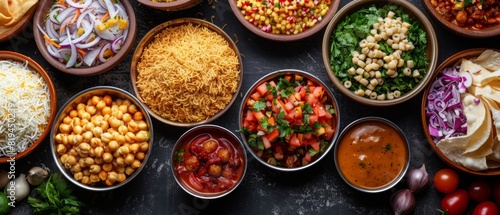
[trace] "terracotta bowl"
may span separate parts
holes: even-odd
[[[442,27],[451,32],[460,36],[472,38],[482,38],[491,37],[495,36],[500,35],[500,24],[495,25],[493,26],[478,30],[479,29],[474,29],[464,28],[457,25],[445,19],[435,8],[431,3],[431,0],[422,0],[423,5],[432,18]]]
[[[336,12],[340,4],[340,0],[333,0],[329,6],[327,13],[322,17],[322,19],[313,26],[311,28],[307,29],[302,32],[295,34],[277,34],[263,31],[261,28],[255,25],[247,20],[242,12],[242,9],[238,8],[237,0],[229,0],[230,7],[236,17],[240,22],[244,26],[253,33],[263,38],[274,41],[283,42],[299,41],[309,37],[313,35],[324,28],[332,18]],[[298,2],[297,0],[292,2]]]
[[[158,1],[155,2],[151,0],[138,0],[140,3],[148,7],[161,10],[168,11],[178,11],[190,8],[195,6],[204,1],[202,0],[174,0],[170,2],[162,1],[164,2]]]
[[[442,160],[447,164],[455,169],[468,174],[480,176],[496,176],[500,175],[500,168],[491,169],[483,171],[475,171],[468,169],[461,165],[456,163],[445,156],[441,151],[436,145],[430,133],[428,128],[429,122],[429,118],[426,114],[426,109],[430,87],[426,87],[428,88],[424,91],[422,102],[421,111],[421,122],[427,141],[431,147],[441,160]],[[432,74],[431,84],[435,80],[438,75],[446,68],[454,67],[459,63],[461,59],[468,59],[477,57],[484,51],[488,48],[472,48],[474,49],[469,49],[458,52],[449,57],[444,61],[441,64]],[[498,50],[492,49],[496,51],[500,51]]]
[[[108,86],[96,86],[84,90],[76,94],[65,103],[58,112],[51,130],[50,137],[51,154],[57,167],[64,177],[77,186],[89,191],[109,191],[122,187],[134,179],[145,167],[152,150],[154,133],[152,121],[149,115],[141,103],[133,95],[126,91],[119,88]],[[94,135],[95,132],[89,127],[80,123],[81,137],[85,136],[90,130],[92,140],[87,143],[83,141],[75,144],[70,142],[72,140],[77,141],[78,131],[74,129],[79,121],[82,122],[85,117],[76,116],[72,116],[71,110],[76,110],[79,105],[86,104],[85,111],[90,117],[97,116],[97,112],[92,116],[86,107],[93,106],[94,112],[99,105],[90,104],[87,102],[95,96],[105,98],[100,101],[106,101],[105,96],[110,96],[114,105],[119,99],[131,101],[129,103],[135,105],[135,111],[131,111],[130,105],[125,113],[120,111],[122,115],[129,113],[133,118],[126,123],[125,117],[120,118],[121,125],[126,127],[125,131],[118,128],[114,128],[110,120],[102,120],[101,126],[91,126],[94,127],[101,127],[106,124],[108,128],[100,129],[103,135]],[[107,172],[106,179],[108,179],[112,172],[119,174],[124,172],[127,178],[123,181],[117,181],[113,184],[109,185],[102,179],[93,183],[83,183],[84,179],[76,180],[76,172],[91,171],[94,165],[98,165],[100,170]],[[63,132],[61,125],[69,118],[72,125],[67,132]],[[71,163],[68,159],[63,162],[63,154],[74,156],[77,164]],[[142,140],[138,140],[138,132],[149,132],[149,138]],[[120,148],[113,151],[106,151],[111,149],[111,141],[116,141]],[[93,154],[97,147],[106,148],[101,156]],[[95,161],[80,166],[81,160],[88,158]],[[110,153],[113,159],[109,162],[104,161],[105,153]],[[118,131],[122,132],[114,135],[106,141],[105,134],[110,134]],[[118,111],[112,111],[108,116],[117,118]],[[88,152],[83,151],[82,144],[85,144],[89,146]],[[135,117],[131,112],[141,113],[141,119]],[[126,161],[128,155],[133,155],[131,164]],[[106,163],[111,165],[111,170],[105,170]],[[127,173],[128,166],[135,170],[131,173]],[[124,137],[132,133],[136,139]],[[59,152],[61,145],[65,145],[65,150]],[[101,163],[97,163],[96,158],[102,158]],[[73,169],[77,165],[80,167],[80,171]],[[134,148],[133,144],[138,144],[139,148]],[[132,121],[136,122],[136,126],[132,126]],[[142,147],[143,144],[147,144],[147,148]],[[121,135],[125,139],[116,137]],[[75,139],[68,135],[74,135]],[[120,165],[119,157],[122,158]],[[68,140],[61,140],[59,137]],[[140,163],[134,164],[137,160]],[[114,157],[116,152],[118,157]],[[113,168],[113,163],[117,165]],[[124,169],[119,170],[120,166]],[[121,149],[123,147],[129,150]],[[143,122],[142,126],[138,125]],[[77,122],[76,118],[80,118]],[[71,153],[72,149],[75,153]]]
[[[74,67],[66,68],[66,64],[61,62],[50,54],[47,48],[43,33],[39,29],[37,26],[44,28],[48,13],[51,7],[54,3],[54,1],[41,1],[33,19],[33,32],[36,44],[42,56],[54,67],[58,70],[72,75],[85,76],[96,75],[110,70],[116,67],[127,55],[132,48],[135,41],[137,30],[136,18],[133,7],[129,1],[120,1],[128,16],[129,21],[128,24],[128,33],[123,45],[119,51],[112,57],[105,62],[95,66],[90,67],[88,66],[82,65],[76,68]]]
[[[254,158],[261,164],[273,170],[288,172],[300,171],[313,166],[323,159],[333,147],[340,131],[340,113],[337,101],[329,87],[317,77],[307,72],[294,69],[284,69],[271,72],[258,80],[249,88],[242,100],[239,111],[239,130],[245,146]],[[280,78],[285,78],[286,76],[294,78],[302,78],[301,82],[307,80],[315,86],[321,86],[324,91],[321,98],[316,97],[324,102],[320,105],[314,105],[326,111],[333,109],[332,117],[318,117],[320,114],[313,114],[312,108],[308,114],[305,107],[306,99],[302,99],[294,101],[279,96],[280,103],[271,108],[269,106],[277,97],[273,96],[271,101],[272,91],[262,95],[256,100],[255,94],[260,94],[258,87],[268,82],[272,87],[271,81],[277,84]],[[326,124],[333,130],[329,139],[326,135],[308,137],[307,127],[302,130],[304,131],[289,133],[287,138],[280,126],[288,124],[290,128],[300,125],[306,124],[310,129],[314,124],[313,118],[317,118],[316,122],[321,121],[322,127],[326,129]],[[254,103],[264,100],[266,106],[265,110],[259,110],[263,115],[260,121],[248,114],[254,111],[249,107]],[[272,117],[276,123],[269,123],[270,125],[266,131],[259,127],[264,117],[269,122]],[[288,147],[292,141],[294,135],[298,137],[295,139],[303,139],[294,147]],[[311,155],[311,159],[307,161],[307,154],[311,150],[315,150],[315,155]],[[317,143],[323,142],[326,144],[315,149],[312,143]],[[306,93],[301,98],[313,97],[314,93]],[[264,138],[266,136],[270,143],[269,147],[265,147]],[[280,137],[271,137],[274,131],[279,131]],[[304,123],[304,118],[310,119],[308,124]],[[270,109],[276,110],[281,110],[279,114],[275,111],[270,111]],[[296,108],[291,108],[287,105],[292,105]],[[287,123],[281,123],[278,121],[287,121]],[[284,156],[279,156],[275,154],[284,154]],[[300,134],[304,138],[298,138]],[[293,152],[287,152],[289,148]],[[304,82],[300,86],[305,86]],[[283,112],[285,116],[280,116]],[[298,110],[299,106],[301,111]]]
[[[230,36],[225,33],[222,29],[212,23],[200,19],[192,18],[181,18],[165,22],[157,26],[148,32],[141,40],[137,46],[132,58],[130,70],[131,80],[133,90],[139,100],[143,103],[150,114],[158,120],[169,125],[181,127],[191,127],[211,122],[215,120],[225,113],[235,101],[237,97],[241,87],[243,79],[243,68],[241,56],[236,45],[232,40]],[[239,65],[239,79],[238,86],[229,103],[224,108],[214,115],[204,120],[196,122],[180,122],[167,119],[156,113],[144,103],[144,99],[140,93],[137,84],[138,72],[137,68],[144,50],[148,47],[148,45],[154,41],[156,35],[166,29],[185,25],[192,24],[195,26],[200,26],[208,28],[210,30],[215,32],[221,36],[227,41],[229,46],[232,48],[238,57]]]
[[[243,180],[247,169],[247,158],[244,146],[235,134],[226,128],[217,125],[209,124],[205,124],[194,127],[185,132],[177,141],[172,151],[170,163],[172,172],[177,183],[183,190],[197,198],[206,199],[213,199],[220,198],[227,195],[236,189]],[[219,151],[224,148],[231,152],[227,162],[218,162],[214,165],[220,165],[224,169],[230,169],[232,173],[228,174],[223,173],[212,178],[215,182],[221,179],[231,181],[231,185],[219,190],[218,189],[210,190],[205,185],[203,189],[197,189],[193,184],[193,180],[188,176],[203,171],[201,168],[196,171],[186,171],[186,160],[192,155],[189,148],[193,145],[203,146],[203,141],[214,140],[217,142],[217,148],[213,153],[218,155]],[[223,183],[217,182],[215,187],[220,188]],[[210,174],[204,174],[204,177],[210,177]],[[194,181],[199,180],[195,177]]]
[[[340,9],[328,25],[325,31],[322,44],[322,59],[328,75],[330,79],[339,91],[351,99],[364,105],[377,106],[390,106],[399,104],[411,99],[422,91],[428,83],[430,79],[431,73],[436,68],[438,57],[438,43],[436,35],[432,25],[423,13],[416,7],[408,1],[381,0],[356,0],[349,3]],[[344,86],[343,84],[335,74],[332,67],[336,65],[331,64],[331,43],[332,34],[340,23],[344,20],[346,16],[353,14],[362,8],[367,8],[373,5],[379,6],[380,7],[388,4],[397,6],[407,13],[414,20],[418,22],[426,33],[427,37],[427,45],[426,49],[427,53],[428,64],[422,79],[409,91],[403,94],[398,98],[381,100],[369,98],[357,95],[352,91]],[[360,41],[365,38],[358,38]],[[401,68],[400,74],[403,69]],[[361,54],[361,48],[359,52]]]
[[[43,78],[47,84],[50,96],[50,116],[43,132],[39,139],[37,140],[29,147],[24,151],[17,154],[13,157],[17,160],[24,157],[30,153],[42,143],[45,138],[49,133],[57,112],[57,97],[55,88],[53,83],[50,77],[44,69],[39,64],[29,57],[15,52],[7,51],[0,51],[0,60],[11,60],[24,63],[26,62],[28,67],[33,70],[39,73]],[[0,164],[7,163],[10,158],[8,157],[0,157]]]
[[[17,35],[28,25],[30,24],[32,19],[33,15],[37,9],[37,5],[40,3],[37,3],[31,7],[22,17],[17,23],[1,34],[0,35],[0,43],[4,42]]]
[[[410,144],[403,131],[394,123],[384,118],[378,117],[364,117],[351,122],[341,133],[337,142],[334,147],[334,159],[336,168],[342,178],[348,185],[357,190],[368,193],[379,193],[390,189],[397,185],[404,177],[409,167],[410,161]],[[384,135],[378,132],[380,134],[363,133],[369,131],[371,126],[381,126],[387,131],[393,130],[392,136],[399,136],[400,142],[394,139],[390,142],[386,140],[381,136],[379,144],[391,144],[389,148],[383,149],[385,146],[379,147],[383,150],[392,150],[391,153],[385,153],[380,150],[369,148],[371,149],[366,151],[375,151],[381,155],[377,154],[372,156],[368,155],[367,162],[365,159],[365,164],[370,162],[371,157],[377,157],[368,165],[373,165],[374,169],[381,166],[385,167],[384,171],[388,172],[390,170],[389,166],[382,163],[374,164],[390,159],[391,163],[399,163],[398,168],[394,168],[392,174],[389,174],[385,177],[377,178],[374,172],[369,171],[364,175],[364,168],[359,168],[360,163],[364,160],[356,159],[349,162],[348,158],[358,158],[358,155],[370,152],[356,150],[368,149],[368,147],[354,149],[350,149],[346,146],[358,145],[362,146],[364,142],[360,141],[354,145],[355,138],[371,137],[375,138],[379,135]],[[365,179],[383,180],[390,177],[386,182],[375,185],[376,183],[367,181],[361,183],[360,175]],[[366,142],[366,144],[375,148],[380,146],[373,145],[374,143]],[[389,156],[396,152],[399,156]],[[397,141],[401,145],[396,145]]]

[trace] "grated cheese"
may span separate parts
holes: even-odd
[[[0,157],[8,156],[12,156],[25,150],[35,142],[43,133],[48,122],[50,111],[50,99],[48,87],[42,76],[28,67],[27,62],[25,63],[7,60],[0,60],[0,153]]]

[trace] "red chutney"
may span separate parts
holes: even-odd
[[[473,3],[466,5],[464,1],[448,0],[430,0],[432,5],[437,11],[440,14],[448,21],[453,23],[461,27],[469,29],[481,29],[489,27],[500,24],[500,1],[496,0],[477,0]]]
[[[397,130],[387,124],[375,121],[368,121],[356,125],[347,132],[340,141],[337,151],[337,158],[338,166],[347,181],[356,186],[370,189],[385,186],[394,180],[402,172],[406,165],[408,158],[408,150],[404,139]]]
[[[202,133],[194,138],[189,142],[185,143],[177,153],[177,156],[182,157],[181,161],[176,164],[176,170],[183,182],[193,189],[205,193],[219,193],[227,191],[234,187],[238,182],[242,176],[244,169],[244,163],[242,152],[236,149],[229,140],[217,134]]]

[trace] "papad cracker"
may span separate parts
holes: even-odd
[[[475,59],[472,60],[473,62],[482,66],[483,67],[492,71],[495,71],[500,70],[500,53],[492,50],[485,50],[482,54]]]
[[[17,4],[17,7],[15,8],[11,8],[12,10],[13,16],[12,20],[9,21],[11,22],[6,23],[5,26],[10,26],[16,24],[37,2],[37,0],[12,0],[13,4]]]

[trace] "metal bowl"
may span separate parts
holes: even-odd
[[[9,60],[16,61],[22,63],[26,63],[28,68],[38,73],[42,76],[46,83],[49,92],[50,106],[50,116],[45,127],[45,129],[39,138],[32,145],[27,148],[22,152],[18,153],[12,157],[16,160],[24,157],[36,149],[43,141],[48,134],[53,123],[57,112],[57,97],[55,88],[53,83],[50,77],[46,71],[39,64],[29,57],[15,52],[7,51],[0,51],[0,60]],[[8,157],[0,157],[0,164],[4,164],[8,162],[12,158]],[[9,125],[5,125],[3,126],[10,127]]]
[[[355,0],[342,7],[330,22],[325,31],[322,44],[322,59],[328,75],[335,86],[342,93],[351,99],[364,105],[377,106],[390,106],[399,104],[411,99],[425,89],[431,77],[431,74],[434,70],[437,64],[438,56],[438,43],[435,31],[426,16],[414,5],[407,1],[381,0]],[[396,5],[408,14],[413,20],[418,21],[426,33],[427,37],[427,58],[429,59],[429,63],[425,71],[424,77],[410,91],[403,94],[399,98],[380,100],[367,98],[367,97],[357,95],[352,91],[344,86],[343,84],[335,74],[332,68],[331,59],[331,40],[333,31],[337,28],[337,25],[343,21],[346,16],[356,12],[362,8],[367,8],[373,5],[381,7],[387,5]]]
[[[337,101],[332,92],[331,89],[318,78],[311,74],[304,71],[293,69],[284,69],[269,73],[258,80],[251,86],[243,98],[242,101],[239,112],[239,126],[241,131],[245,128],[244,124],[245,118],[247,101],[251,98],[252,95],[260,85],[271,80],[275,80],[286,75],[298,75],[323,88],[327,98],[326,104],[330,105],[334,110],[332,128],[334,132],[331,139],[327,141],[328,144],[322,153],[320,153],[318,157],[313,160],[306,165],[295,167],[283,167],[271,164],[259,156],[259,149],[253,147],[249,145],[249,137],[245,133],[241,133],[244,144],[247,149],[258,162],[265,166],[278,171],[289,172],[302,170],[314,165],[324,158],[332,148],[339,133],[340,123],[340,115],[339,108]],[[300,148],[310,147],[305,144]]]
[[[86,190],[95,191],[107,191],[119,188],[131,181],[141,172],[149,158],[153,147],[153,138],[154,136],[152,120],[142,104],[130,93],[119,88],[108,86],[99,86],[89,88],[78,93],[72,97],[62,106],[57,115],[54,123],[51,129],[50,138],[51,150],[52,156],[58,168],[66,178],[74,184]],[[76,110],[79,103],[80,104],[87,104],[87,101],[94,96],[104,96],[106,95],[111,96],[114,102],[117,99],[126,99],[128,100],[137,107],[137,111],[142,113],[142,119],[146,124],[150,137],[146,142],[149,144],[147,150],[143,151],[145,155],[141,162],[139,167],[131,174],[126,176],[126,180],[109,186],[105,185],[102,181],[90,184],[84,184],[80,181],[75,179],[74,175],[71,170],[66,168],[61,160],[56,148],[60,144],[58,144],[56,135],[60,132],[60,124],[62,124],[65,117],[70,115],[71,110]],[[103,147],[105,152],[110,146],[103,141],[99,141],[98,145]],[[119,172],[118,168],[131,165],[118,165],[113,167],[113,171]],[[99,158],[103,159],[103,156],[95,155],[94,157],[91,153],[88,153],[88,157]],[[67,153],[70,153],[71,143],[67,145]],[[103,167],[96,160],[96,164],[101,166],[102,171],[105,171]],[[102,140],[102,136],[92,136],[101,140]],[[74,157],[85,157],[78,154]],[[85,169],[89,169],[88,167],[84,168],[82,166],[82,171]],[[110,122],[106,124],[111,128]],[[113,158],[113,162],[116,162],[116,158]],[[79,147],[75,146],[72,148],[75,149]],[[132,149],[130,149],[130,153],[133,153]],[[131,144],[135,142],[135,139],[134,142],[127,142]],[[110,151],[110,153],[117,152],[115,151]],[[139,158],[134,157],[137,161]],[[106,132],[104,128],[102,132]],[[121,142],[119,146],[123,146]],[[93,145],[90,140],[90,145]]]
[[[185,132],[177,141],[173,148],[170,161],[171,165],[171,170],[178,185],[186,192],[195,197],[203,199],[216,199],[227,195],[236,189],[243,180],[247,167],[247,156],[243,145],[234,133],[223,127],[216,125],[206,124],[194,127]],[[183,179],[179,170],[184,164],[184,162],[177,159],[179,157],[179,153],[185,153],[180,150],[188,151],[187,144],[195,142],[200,135],[204,135],[206,134],[211,135],[213,139],[216,139],[219,144],[225,139],[225,142],[231,145],[241,157],[239,169],[242,172],[236,173],[237,180],[234,183],[233,187],[219,192],[206,192],[195,189],[188,181]],[[232,158],[234,158],[233,154]]]
[[[410,144],[402,130],[398,126],[392,122],[386,119],[378,117],[364,117],[366,118],[361,118],[349,124],[342,132],[339,137],[338,141],[335,145],[334,153],[335,161],[335,165],[337,170],[342,178],[348,185],[357,190],[368,193],[377,193],[385,191],[390,189],[402,180],[406,173],[409,167],[410,161]],[[391,180],[387,183],[383,185],[370,187],[368,186],[363,186],[356,184],[351,180],[356,180],[351,176],[347,177],[342,166],[339,161],[339,148],[341,144],[352,144],[348,142],[342,143],[344,138],[352,138],[346,134],[353,129],[364,129],[356,127],[361,126],[366,123],[379,123],[395,130],[400,136],[403,141],[403,145],[405,153],[406,154],[402,155],[406,157],[404,166],[402,166],[399,173]],[[351,156],[361,159],[356,161],[358,163],[363,160],[361,157],[363,155],[360,151],[356,156]],[[375,175],[367,175],[363,178],[373,178]],[[360,137],[358,134],[356,137]],[[376,159],[371,161],[377,161]],[[368,165],[373,165],[369,163]]]

